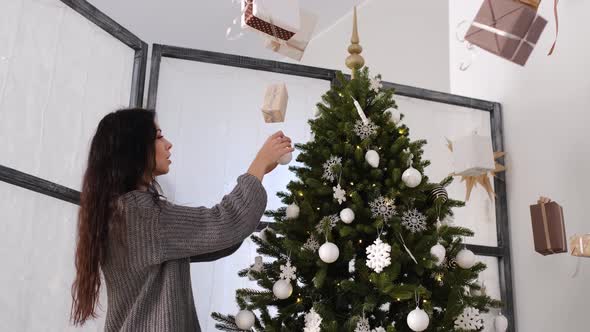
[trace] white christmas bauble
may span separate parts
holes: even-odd
[[[255,317],[253,313],[251,311],[247,310],[242,310],[236,315],[235,320],[236,324],[240,329],[245,330],[250,330],[254,325],[255,321]]]
[[[393,108],[388,108],[390,109],[386,110],[390,112],[390,121],[397,125],[398,124],[400,123],[401,119],[401,114],[397,109]]]
[[[379,162],[380,158],[378,153],[374,150],[370,150],[365,154],[365,158],[368,163],[374,168],[376,168],[379,166]]]
[[[495,317],[494,322],[495,331],[498,332],[504,332],[507,330],[508,326],[508,321],[506,317],[501,314],[499,314],[499,315]]]
[[[410,166],[402,175],[402,180],[405,184],[406,186],[410,188],[414,188],[418,186],[421,183],[422,179],[422,175],[419,171],[414,168]]]
[[[344,223],[348,224],[352,223],[355,217],[354,211],[353,210],[349,208],[344,208],[340,213],[340,218]]]
[[[294,204],[289,205],[286,210],[286,218],[289,219],[294,219],[298,217],[300,212],[300,210],[299,206],[293,203]]]
[[[459,266],[464,269],[469,269],[475,265],[475,254],[471,251],[467,249],[461,249],[456,256],[456,261]]]
[[[430,253],[434,256],[435,256],[437,260],[436,265],[441,265],[444,260],[446,255],[446,251],[445,247],[438,243],[430,249]]]
[[[333,243],[329,242],[325,242],[320,248],[319,251],[319,255],[322,261],[326,263],[332,263],[336,261],[338,259],[339,255],[339,250],[337,246]]]
[[[410,328],[414,331],[419,332],[426,330],[429,324],[429,317],[427,313],[423,310],[417,307],[407,315],[407,323]]]
[[[278,163],[282,165],[286,165],[289,164],[292,159],[292,154],[293,153],[289,152],[283,155],[279,158]]]
[[[274,283],[273,288],[273,294],[279,299],[286,299],[291,296],[293,289],[291,284],[288,280],[281,279]]]

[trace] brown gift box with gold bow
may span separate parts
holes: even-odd
[[[563,210],[560,205],[545,198],[541,198],[536,205],[530,205],[535,250],[543,255],[547,255],[567,252],[567,240],[566,240]]]
[[[527,4],[523,3],[525,1],[502,0],[484,0],[480,9],[468,31],[465,36],[465,40],[487,51],[497,55],[519,65],[524,66],[529,58],[547,23],[545,19],[537,15],[536,9]]]
[[[287,107],[288,99],[288,95],[287,88],[285,83],[281,83],[277,84],[273,84],[268,86],[266,90],[264,99],[263,104],[261,109],[265,122],[270,123],[280,122],[284,122]]]
[[[540,4],[541,0],[517,0],[517,2],[520,2],[528,5],[536,9],[538,9],[538,8]]]

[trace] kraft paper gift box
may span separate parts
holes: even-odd
[[[518,1],[508,0],[484,0],[482,5],[472,24],[466,34],[465,39],[471,43],[478,46],[483,49],[522,66],[525,65],[542,33],[547,24],[546,20],[537,14],[536,9],[527,4]]]
[[[285,83],[281,83],[277,84],[273,84],[268,86],[266,90],[262,108],[261,108],[265,122],[270,123],[280,122],[284,122],[288,100],[288,95],[287,88]]]
[[[454,173],[458,176],[478,176],[486,173],[495,170],[494,152],[492,146],[491,137],[475,135],[465,136],[457,140],[452,143]]]
[[[570,238],[571,255],[575,256],[584,257],[590,257],[590,234],[585,234],[581,235],[575,235]]]
[[[565,227],[562,207],[555,202],[545,202],[541,200],[536,204],[530,206],[535,250],[541,254],[546,255],[567,252],[567,244],[565,232]]]
[[[241,24],[242,28],[252,30],[277,39],[283,41],[289,40],[299,31],[300,23],[300,12],[298,0],[242,0],[242,17]]]
[[[295,60],[300,61],[311,38],[317,22],[317,16],[305,10],[301,10],[301,19],[300,30],[290,39],[284,43],[273,37],[267,37],[265,43],[265,47],[270,49],[277,53],[281,54]]]
[[[524,4],[526,4],[530,6],[535,9],[538,9],[539,6],[541,1],[539,0],[514,0],[520,2]]]

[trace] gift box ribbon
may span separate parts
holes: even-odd
[[[534,48],[536,44],[526,40],[526,34],[525,37],[521,39],[521,38],[515,35],[505,31],[498,29],[494,27],[490,26],[477,22],[473,22],[472,24],[473,26],[478,28],[495,34],[501,36],[511,39],[519,41],[522,43],[525,43],[529,45],[533,48]],[[517,56],[518,52],[514,52],[513,57],[510,59],[513,60]]]
[[[546,241],[547,249],[551,254],[555,254],[556,252],[552,249],[549,229],[548,222],[548,220],[546,212],[545,204],[551,202],[551,200],[543,197],[542,197],[538,200],[538,204],[540,204],[541,208],[543,222],[545,239]],[[562,240],[562,245],[565,245],[565,234],[563,233],[563,229],[561,226],[560,229],[562,233],[560,237]],[[559,210],[560,212],[561,218],[563,221],[563,212],[561,208]]]

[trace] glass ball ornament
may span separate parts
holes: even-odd
[[[255,321],[255,317],[253,313],[251,311],[247,310],[242,310],[236,315],[235,320],[236,324],[240,329],[245,330],[250,330],[254,325]]]
[[[282,279],[281,279],[277,281],[276,281],[273,286],[273,294],[279,299],[286,299],[290,297],[292,293],[293,289],[293,288],[290,282],[286,280]]]
[[[407,323],[410,328],[414,331],[419,332],[423,331],[427,329],[429,324],[429,317],[427,313],[423,310],[417,307],[407,315]]]
[[[321,260],[326,263],[332,263],[336,261],[338,259],[339,255],[339,250],[337,246],[333,243],[329,242],[326,242],[320,247],[319,251],[319,255]]]
[[[475,254],[470,250],[466,249],[462,249],[457,253],[456,257],[456,261],[459,267],[460,267],[464,269],[469,269],[474,266],[476,261],[475,256]]]
[[[410,188],[414,188],[418,186],[421,183],[422,179],[422,175],[419,171],[414,168],[410,166],[402,175],[402,180],[406,186]]]

